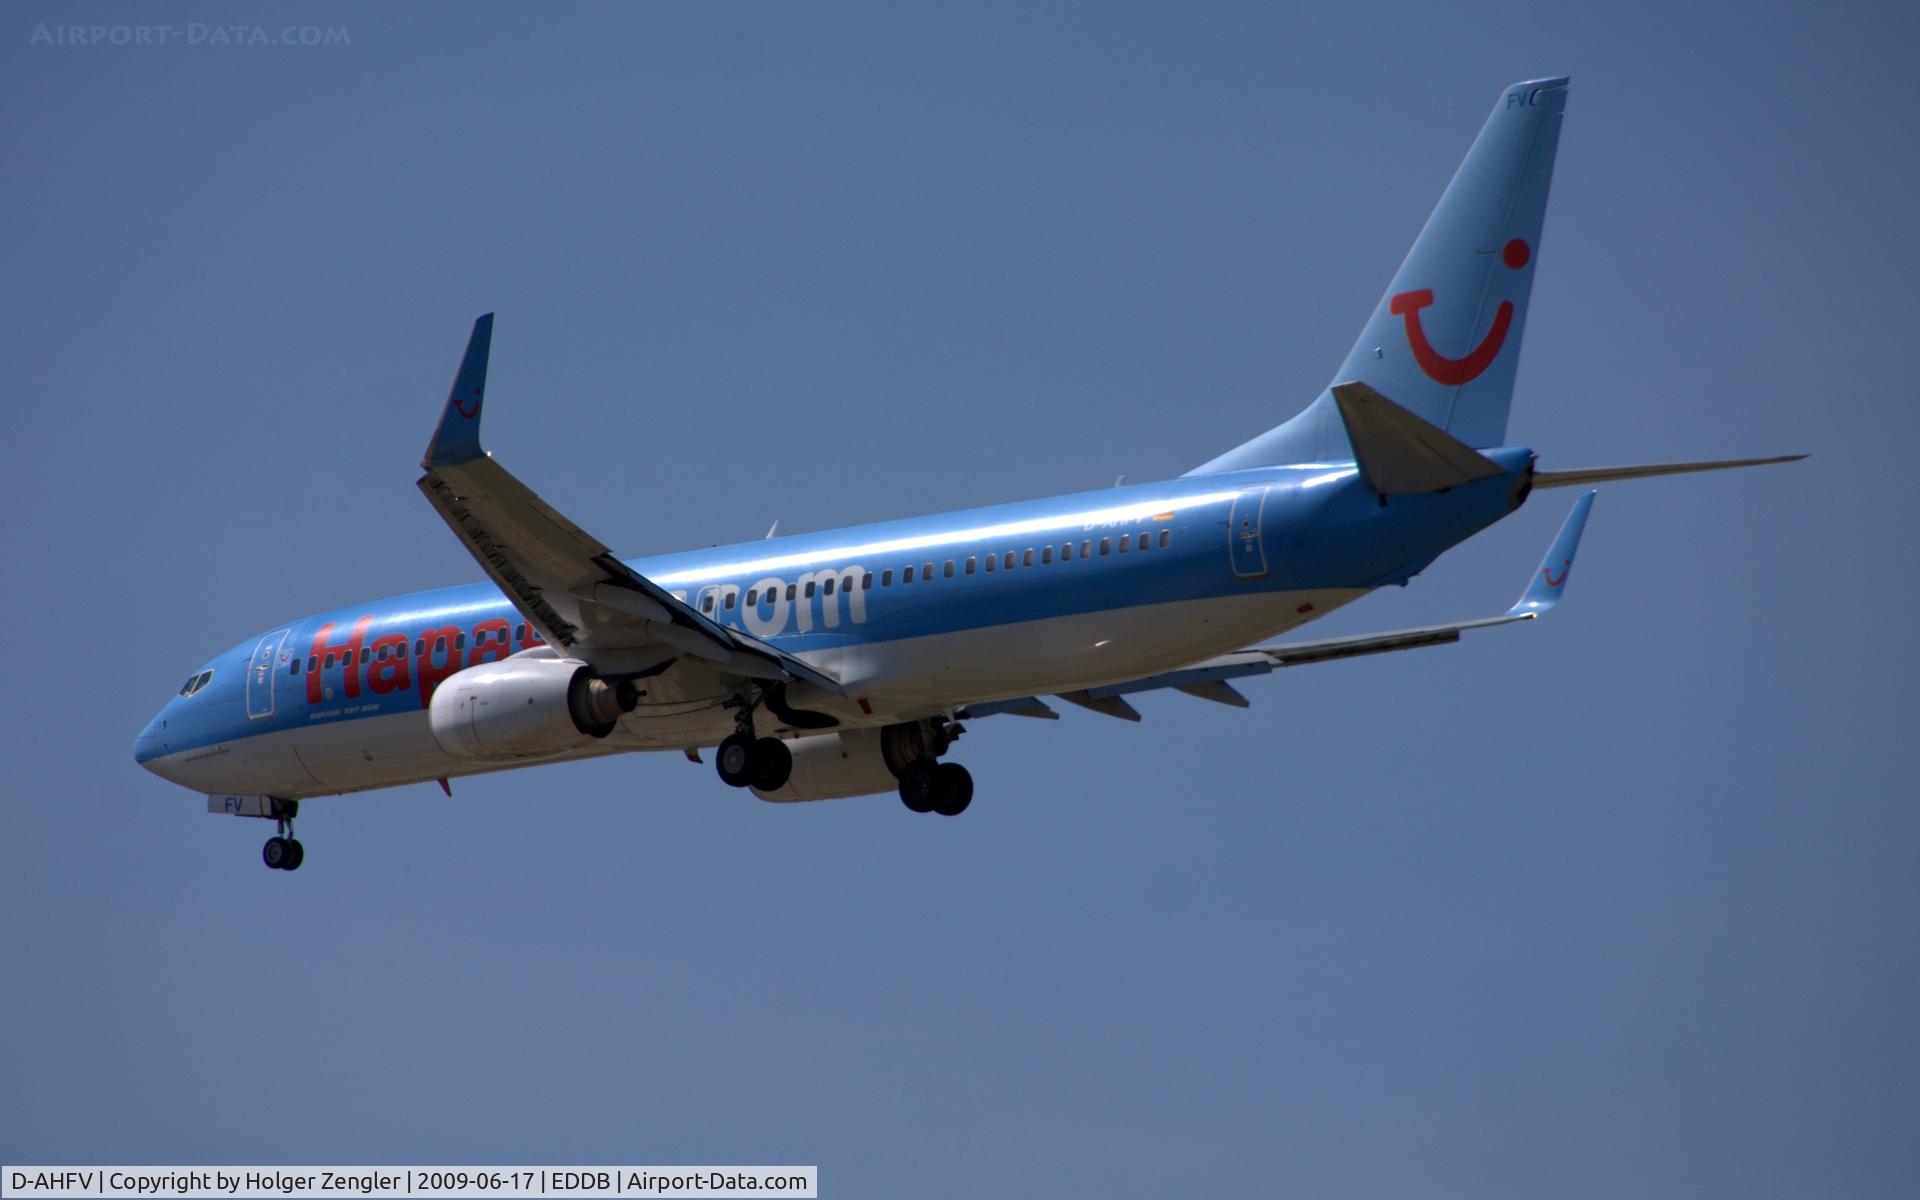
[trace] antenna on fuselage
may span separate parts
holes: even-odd
[[[770,526],[763,540],[770,540],[774,537],[780,523],[777,518]]]

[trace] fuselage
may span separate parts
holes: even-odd
[[[712,618],[799,657],[840,681],[847,695],[808,698],[847,729],[954,712],[969,703],[1096,686],[1179,667],[1288,631],[1385,584],[1404,583],[1447,549],[1510,512],[1525,498],[1533,456],[1523,448],[1486,451],[1505,473],[1442,493],[1382,499],[1363,485],[1352,463],[1315,463],[1219,473],[631,560],[628,565]],[[298,798],[446,778],[501,768],[453,758],[431,736],[426,708],[436,688],[457,671],[517,654],[555,654],[491,582],[400,595],[288,621],[246,638],[205,663],[137,738],[134,757],[157,774],[196,790]],[[558,758],[715,745],[732,727],[724,681],[692,664],[646,678],[640,702],[605,741]]]

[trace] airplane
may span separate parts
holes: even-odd
[[[1595,492],[1581,494],[1517,602],[1498,615],[1372,635],[1269,642],[1385,586],[1408,583],[1447,550],[1519,509],[1535,490],[1792,461],[1804,455],[1542,471],[1531,448],[1506,444],[1507,419],[1569,82],[1558,76],[1508,86],[1329,386],[1293,417],[1171,480],[627,560],[548,505],[481,447],[493,314],[478,318],[422,462],[419,490],[477,562],[488,581],[383,599],[281,622],[208,659],[136,737],[134,759],[154,775],[208,795],[208,810],[277,822],[261,853],[268,868],[298,870],[305,856],[293,823],[308,798],[435,781],[544,763],[644,750],[679,750],[695,762],[712,746],[721,782],[778,803],[896,792],[909,811],[957,816],[972,803],[972,775],[947,755],[973,723],[998,714],[1057,719],[1049,697],[1117,719],[1140,720],[1128,696],[1165,689],[1236,708],[1250,703],[1233,683],[1286,667],[1457,642],[1465,632],[1539,618],[1562,596]]]

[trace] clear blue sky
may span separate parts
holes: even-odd
[[[1920,1171],[1920,820],[1912,767],[1917,167],[1908,79],[1920,24],[1911,5],[901,5],[236,7],[9,5],[0,16],[0,391],[11,660],[0,850],[0,1160],[818,1163],[831,1197],[980,1195],[1904,1196]],[[1250,684],[1251,711],[1152,697],[1138,728],[1074,710],[1057,724],[987,719],[962,744],[980,793],[964,820],[911,818],[893,797],[766,807],[675,756],[634,757],[309,803],[298,876],[260,867],[261,823],[223,818],[131,763],[132,735],[205,656],[302,612],[478,575],[411,484],[472,317],[498,309],[489,441],[517,474],[622,552],[646,553],[792,531],[1176,474],[1288,415],[1326,382],[1504,83],[1564,71],[1574,77],[1511,430],[1548,468],[1805,450],[1799,467],[1604,488],[1568,600],[1551,620],[1435,650],[1304,669]],[[1320,629],[1331,634],[1494,612],[1515,594],[1572,497],[1562,491]],[[36,24],[160,22],[343,25],[350,46],[35,46]]]

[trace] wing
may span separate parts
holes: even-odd
[[[1238,707],[1249,706],[1245,697],[1231,686],[1231,680],[1268,673],[1281,668],[1456,642],[1463,632],[1535,619],[1551,609],[1562,596],[1595,494],[1590,491],[1577,500],[1523,594],[1507,611],[1493,617],[1366,635],[1256,647],[1224,655],[1179,670],[1058,695],[1060,699],[1120,719],[1139,721],[1142,715],[1123,697],[1133,693],[1171,688],[1199,698]],[[957,715],[964,718],[1001,714],[1053,718],[1059,715],[1036,696],[966,706]]]
[[[612,675],[643,670],[684,654],[703,660],[724,674],[760,680],[803,680],[842,695],[838,682],[786,652],[713,621],[620,561],[608,548],[544,502],[482,449],[479,435],[492,327],[492,313],[478,319],[439,423],[423,459],[419,488],[485,571],[548,642]]]

